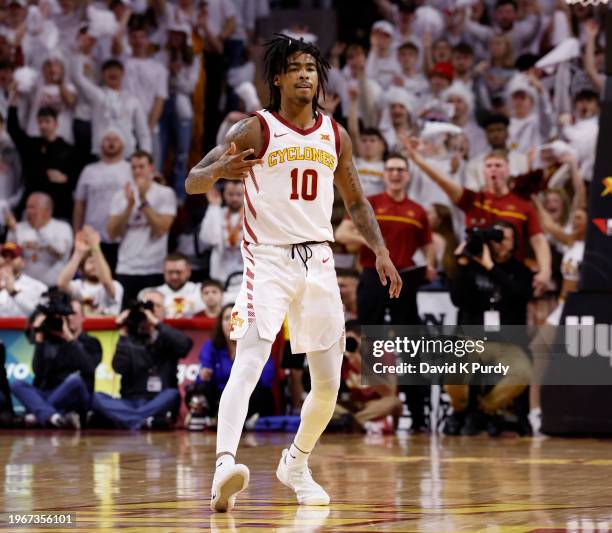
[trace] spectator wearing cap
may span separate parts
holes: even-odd
[[[86,226],[76,233],[74,250],[70,259],[59,274],[57,282],[58,287],[70,294],[81,302],[83,312],[87,315],[116,315],[120,313],[123,294],[123,289],[119,283],[113,280],[110,268],[104,257],[100,244],[100,235],[91,226]],[[76,272],[80,275],[75,279]]]
[[[132,170],[133,181],[125,185],[123,190],[116,193],[111,203],[110,216],[107,225],[108,236],[112,239],[121,239],[118,254],[118,260],[115,277],[124,288],[124,306],[136,298],[142,289],[163,284],[163,260],[168,250],[168,233],[176,215],[176,197],[173,190],[154,181],[155,171],[150,153],[137,151],[131,157],[130,162]]]
[[[379,20],[372,27],[370,39],[371,39],[371,48],[367,60],[365,70],[367,77],[377,81],[384,90],[388,89],[392,84],[394,76],[399,75],[401,71],[392,46],[394,31],[393,25],[387,21]]]
[[[13,142],[5,129],[5,118],[0,110],[0,227],[4,224],[5,213],[2,209],[2,205],[9,209],[14,210],[18,205],[21,200],[23,192],[23,184],[21,172],[21,163],[19,154]]]
[[[400,45],[397,50],[397,58],[402,72],[393,78],[393,84],[406,90],[418,100],[428,91],[429,85],[427,78],[418,70],[420,48],[412,41],[407,41]]]
[[[474,111],[474,97],[473,93],[467,85],[460,81],[454,81],[448,89],[443,94],[443,99],[454,107],[451,122],[462,129],[469,142],[469,156],[473,157],[486,149],[487,145],[487,141],[485,133],[475,120]]]
[[[429,86],[428,91],[424,94],[419,102],[419,116],[422,116],[431,108],[441,104],[444,91],[448,89],[452,83],[454,74],[452,64],[445,62],[439,62],[434,64],[429,73]]]
[[[509,120],[505,115],[497,114],[492,114],[485,119],[484,126],[488,146],[477,155],[470,160],[466,168],[464,185],[468,188],[478,191],[482,190],[486,184],[484,173],[484,168],[485,160],[488,154],[494,151],[506,154],[508,161],[510,175],[515,176],[526,173],[529,167],[527,156],[519,151],[509,148],[508,145],[509,131],[508,133]]]
[[[38,111],[44,107],[50,107],[57,111],[57,136],[63,138],[68,144],[73,144],[74,140],[72,125],[74,108],[77,98],[77,89],[70,81],[67,75],[63,57],[55,51],[42,63],[42,78],[35,85],[28,98],[29,117],[27,121],[26,133],[31,136],[36,136],[39,132],[39,127],[37,121]]]
[[[143,17],[133,17],[130,22],[128,37],[131,54],[124,54],[125,75],[122,87],[138,99],[146,115],[148,127],[151,133],[153,155],[157,169],[161,169],[161,152],[159,142],[159,124],[165,101],[168,96],[168,70],[165,65],[151,57],[151,44],[147,26]]]
[[[132,173],[130,165],[124,158],[124,147],[125,143],[121,131],[116,128],[108,128],[101,138],[100,155],[100,161],[87,165],[81,173],[75,191],[75,203],[72,221],[74,231],[78,232],[86,225],[90,226],[102,236],[100,246],[113,272],[116,266],[119,241],[109,237],[107,230],[107,224],[110,213],[113,197],[132,181]]]
[[[167,255],[164,262],[164,284],[154,289],[164,295],[164,314],[166,318],[190,318],[203,310],[205,306],[201,299],[200,290],[200,285],[190,281],[192,271],[187,257],[180,253],[177,252]]]
[[[26,262],[25,273],[49,286],[55,285],[59,274],[70,255],[73,243],[73,235],[70,225],[64,221],[53,218],[53,202],[50,196],[44,193],[33,193],[27,198],[25,214],[25,220],[17,223],[8,233],[7,240],[17,243],[23,251],[23,255]]]
[[[494,26],[483,25],[473,20],[466,19],[464,27],[466,36],[486,46],[493,34],[500,33],[506,35],[511,39],[513,49],[517,55],[530,51],[533,43],[540,34],[541,26],[541,18],[535,8],[531,7],[523,18],[519,20],[519,14],[516,0],[497,0],[493,14]]]
[[[536,296],[541,295],[548,286],[551,276],[551,254],[549,245],[541,228],[534,205],[511,191],[509,187],[510,172],[507,157],[504,152],[493,152],[485,158],[485,173],[486,189],[479,192],[464,187],[429,164],[417,151],[412,143],[406,143],[411,160],[445,192],[451,201],[465,213],[466,228],[478,227],[483,228],[489,227],[500,220],[504,220],[512,224],[516,230],[515,256],[520,260],[524,260],[528,240],[535,255],[538,271],[533,280],[534,292]]]
[[[410,181],[408,162],[402,154],[392,153],[386,157],[384,174],[385,192],[368,198],[371,204],[393,261],[403,279],[403,285],[399,298],[391,300],[385,288],[381,285],[375,266],[375,256],[350,219],[345,219],[336,230],[336,240],[350,248],[359,250],[359,260],[362,270],[357,294],[359,323],[364,324],[385,324],[386,309],[390,312],[390,324],[419,324],[416,299],[416,285],[410,272],[415,266],[413,256],[420,249],[427,261],[425,277],[431,281],[436,275],[434,250],[429,222],[426,212],[420,205],[408,198],[406,191]]]
[[[46,285],[24,273],[25,262],[22,255],[22,248],[14,242],[7,242],[0,246],[0,316],[7,317],[30,316],[40,301],[42,295],[47,289]]]
[[[409,93],[405,90],[398,87],[392,87],[387,91],[385,100],[386,104],[386,108],[383,112],[380,123],[379,128],[387,144],[387,148],[391,151],[400,151],[403,149],[402,138],[411,136],[413,132],[413,114],[415,104]]]
[[[129,157],[137,148],[147,151],[151,150],[151,135],[144,110],[139,100],[132,94],[123,88],[124,68],[122,63],[114,59],[109,59],[102,64],[102,87],[95,84],[86,76],[84,67],[86,60],[85,56],[79,55],[75,57],[74,74],[74,81],[80,92],[91,105],[92,141],[92,149],[95,154],[99,154],[103,135],[110,128],[115,128],[121,131],[124,142],[124,154]]]
[[[547,91],[534,74],[518,74],[509,83],[508,89],[510,114],[509,137],[510,147],[526,155],[533,148],[539,146],[547,141],[554,125],[553,110]]]
[[[8,124],[8,131],[20,155],[25,188],[25,197],[35,191],[45,192],[52,198],[55,208],[55,217],[70,221],[73,205],[72,194],[80,166],[78,154],[74,151],[73,147],[62,138],[58,136],[58,118],[57,111],[50,107],[43,107],[38,110],[37,118],[40,136],[30,136],[22,128],[19,122],[16,104],[19,98],[16,92],[9,107]]]
[[[212,188],[207,194],[209,204],[201,224],[199,235],[201,245],[212,247],[210,266],[210,276],[225,284],[230,275],[243,272],[243,262],[241,250],[241,244],[243,240],[243,232],[242,223],[243,213],[244,191],[241,182],[227,180],[224,187],[222,195],[216,188]],[[224,201],[225,206],[221,206]]]
[[[193,112],[191,97],[199,78],[200,72],[200,58],[194,54],[191,44],[191,25],[174,23],[168,26],[168,39],[165,49],[157,55],[157,59],[169,70],[168,87],[169,98],[165,102],[160,122],[160,146],[161,150],[160,161],[165,162],[169,147],[173,148],[173,162],[170,180],[179,199],[184,200],[186,196],[184,181],[187,171],[187,165],[192,132]]]

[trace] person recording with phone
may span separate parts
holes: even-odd
[[[34,339],[35,345],[32,367],[34,379],[31,384],[24,380],[16,380],[11,385],[12,394],[24,405],[27,413],[33,414],[38,425],[54,428],[66,428],[81,429],[81,418],[88,410],[94,385],[95,369],[101,360],[102,350],[99,340],[82,333],[83,313],[81,303],[58,289],[52,288],[45,294],[46,300],[38,306],[31,320],[31,333]]]
[[[168,429],[172,427],[180,405],[177,374],[178,360],[187,356],[194,342],[181,332],[163,323],[164,315],[164,295],[156,289],[145,289],[138,299],[116,319],[121,331],[112,363],[113,370],[121,375],[121,398],[114,398],[104,393],[96,393],[91,404],[94,412],[121,428],[136,429],[144,428],[155,429]]]

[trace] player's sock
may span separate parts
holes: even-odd
[[[252,324],[244,336],[237,343],[236,356],[231,371],[230,377],[220,399],[218,414],[217,435],[217,454],[225,452],[236,454],[240,438],[247,414],[250,397],[259,379],[264,366],[270,354],[271,342],[260,339],[256,325]]]
[[[226,453],[217,458],[216,463],[216,469],[223,468],[235,465],[235,460],[234,456],[228,453]]]
[[[306,452],[301,450],[293,443],[285,456],[285,461],[288,465],[297,464],[304,464],[307,462],[311,452]]]

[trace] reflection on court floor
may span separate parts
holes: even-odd
[[[264,529],[283,532],[468,531],[523,532],[612,531],[612,501],[609,496],[612,477],[612,448],[608,441],[516,438],[430,438],[425,436],[369,437],[354,435],[326,435],[312,458],[313,475],[333,497],[329,508],[297,507],[292,494],[275,479],[274,473],[280,452],[291,436],[283,434],[247,434],[237,458],[251,468],[251,485],[231,514],[212,515],[208,506],[214,450],[214,435],[209,433],[90,433],[4,432],[0,438],[1,528],[10,529],[8,521],[10,513],[75,513],[77,525],[67,528],[47,528],[43,531],[224,531]],[[17,531],[42,531],[20,527]]]

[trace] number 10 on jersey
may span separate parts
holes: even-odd
[[[317,185],[318,175],[316,170],[312,169],[305,169],[302,174],[301,179],[301,188],[299,185],[299,169],[295,168],[291,171],[292,193],[291,191],[290,200],[300,200],[300,191],[302,200],[313,201],[317,195]]]

